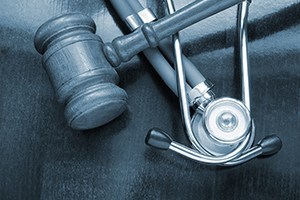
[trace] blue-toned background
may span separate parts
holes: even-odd
[[[153,127],[162,128],[178,141],[189,144],[182,127],[177,99],[164,84],[150,65],[142,55],[136,56],[129,62],[117,68],[121,80],[120,84],[129,94],[129,105],[125,113],[104,127],[82,132],[73,130],[68,127],[63,115],[63,106],[57,103],[46,73],[41,64],[41,57],[34,48],[33,39],[36,29],[48,19],[62,13],[79,11],[91,16],[97,24],[97,32],[105,42],[128,32],[107,0],[1,0],[0,5],[0,199],[238,199],[300,199],[300,146],[300,4],[299,0],[253,0],[249,16],[249,46],[252,88],[252,112],[256,125],[257,140],[268,134],[276,133],[282,138],[284,147],[277,155],[264,159],[256,159],[243,165],[232,168],[224,168],[201,165],[170,152],[162,152],[151,149],[144,144],[144,138],[148,130]],[[216,84],[214,91],[220,96],[240,97],[238,74],[236,68],[235,42],[236,6],[181,31],[184,52],[204,74]],[[142,5],[147,5],[160,17],[164,15],[163,1],[155,0],[144,0]],[[193,1],[174,0],[177,9]]]

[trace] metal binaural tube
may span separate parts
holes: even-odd
[[[180,42],[178,33],[177,33],[172,36],[174,49],[174,55],[175,59],[174,63],[177,79],[177,87],[180,105],[182,119],[185,130],[191,141],[195,141],[193,139],[194,137],[192,131],[190,114],[188,101],[186,88],[185,85],[186,80],[185,76],[185,72],[183,68],[182,55]],[[167,0],[168,9],[170,14],[173,14],[175,11],[173,3],[171,0]]]
[[[239,157],[223,164],[226,166],[233,166],[241,164],[250,160],[257,157],[262,154],[263,150],[262,147],[261,147],[257,145],[258,146],[255,146],[243,152]]]
[[[193,149],[187,147],[179,143],[172,141],[171,145],[170,145],[169,149],[179,154],[194,160],[200,162],[208,164],[223,164],[232,160],[240,156],[242,153],[244,149],[244,147],[247,143],[247,141],[245,140],[233,151],[225,155],[216,157],[217,156],[205,155],[204,155]]]
[[[195,137],[192,129],[191,124],[190,112],[188,103],[187,92],[184,83],[186,82],[185,77],[185,72],[183,68],[183,65],[181,47],[178,33],[177,33],[172,36],[174,48],[174,55],[175,59],[174,64],[177,77],[177,84],[179,99],[183,126],[188,137],[192,144],[193,145],[199,150],[200,149],[204,149],[197,141]],[[172,0],[167,0],[168,9],[170,14],[174,13],[175,9]]]
[[[242,100],[245,105],[249,110],[249,112],[251,107],[250,96],[250,90],[249,69],[248,46],[247,22],[248,18],[248,13],[250,2],[248,1],[244,1],[238,5],[238,20],[237,24],[238,36],[238,46],[240,54],[240,63],[241,71],[242,91]]]
[[[263,156],[267,155],[271,155],[277,153],[281,149],[282,145],[282,141],[278,137],[274,135],[270,135],[265,137],[261,140],[253,147],[244,151],[243,146],[245,144],[248,142],[248,139],[244,140],[241,145],[238,146],[237,149],[223,156],[214,156],[201,154],[201,153],[194,149],[189,148],[181,144],[174,141],[168,134],[161,130],[157,128],[152,128],[148,133],[145,139],[146,144],[161,150],[170,150],[175,152],[181,155],[196,161],[207,164],[215,164],[225,166],[233,166],[241,164],[261,155]],[[234,152],[237,150],[238,154]],[[251,137],[249,134],[247,137]]]

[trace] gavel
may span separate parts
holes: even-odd
[[[117,66],[122,62],[127,61],[140,52],[150,47],[154,47],[158,46],[160,41],[195,23],[237,4],[244,0],[198,0],[191,3],[172,14],[150,23],[143,24],[133,32],[127,35],[118,37],[110,43],[103,44],[103,42],[99,36],[95,34],[96,28],[95,22],[89,17],[79,13],[67,14],[51,19],[43,24],[36,32],[34,43],[38,52],[43,55],[42,60],[43,65],[47,73],[54,88],[58,101],[65,104],[65,116],[70,126],[75,129],[83,130],[98,127],[111,121],[121,114],[126,108],[127,102],[127,95],[125,91],[117,86],[119,79],[117,72],[111,66]]]
[[[126,109],[127,101],[127,95],[125,91],[116,85],[119,80],[118,74],[107,61],[104,56],[101,49],[103,43],[100,37],[94,34],[96,30],[96,25],[92,19],[82,14],[67,14],[50,20],[41,26],[37,31],[35,37],[35,46],[38,52],[43,54],[42,62],[45,69],[55,90],[58,102],[65,104],[65,116],[69,124],[72,128],[81,130],[94,128],[100,126],[109,122],[121,114]]]

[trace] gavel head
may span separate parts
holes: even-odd
[[[57,98],[59,102],[65,104],[65,116],[69,124],[72,128],[81,130],[94,128],[106,124],[121,114],[126,109],[127,101],[127,95],[125,91],[117,86],[119,78],[117,73],[107,61],[104,56],[102,50],[103,43],[100,37],[94,34],[96,30],[96,26],[94,22],[90,17],[78,13],[74,14],[67,14],[57,17],[46,22],[37,30],[34,41],[37,51],[44,56],[42,58],[42,63],[54,88]]]

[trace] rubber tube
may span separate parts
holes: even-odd
[[[110,0],[110,2],[113,6],[116,11],[120,17],[122,21],[126,21],[126,18],[134,13],[134,12],[130,5],[126,0]]]
[[[185,56],[182,53],[182,60],[186,75],[187,80],[189,84],[193,87],[194,87],[200,83],[204,82],[206,80],[205,78],[192,62]],[[165,39],[160,42],[159,48],[163,53],[169,60],[171,62],[174,64],[174,56],[172,46],[172,44],[169,38]]]
[[[138,0],[127,0],[128,3],[134,11],[136,13],[137,13],[143,10],[144,8],[140,3]]]
[[[174,70],[170,65],[169,63],[157,48],[149,48],[143,51],[143,52],[146,57],[156,71],[161,77],[165,83],[173,92],[175,94],[178,96],[178,93],[176,81],[176,74]],[[186,84],[186,89],[188,93],[192,88],[191,89],[190,85]]]

